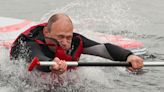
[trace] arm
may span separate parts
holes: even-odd
[[[42,48],[42,46],[37,44],[38,43],[32,42],[28,42],[28,44],[30,48],[31,51],[30,56],[33,60],[34,57],[38,57],[39,61],[50,61],[50,62],[54,59],[52,58],[51,58],[45,55],[44,51],[42,51],[42,49],[46,49],[47,48]],[[51,72],[50,67],[48,66],[37,66],[37,70],[44,72]],[[32,60],[28,61],[30,64],[31,61]]]
[[[59,75],[64,73],[67,69],[67,66],[64,60],[60,60],[59,58],[54,58],[54,53],[49,50],[47,46],[45,46],[39,45],[34,42],[30,43],[27,44],[30,44],[31,50],[31,56],[32,58],[37,57],[38,57],[39,61],[45,61],[54,62],[58,63],[56,65],[48,66],[37,66],[37,68],[39,71],[46,72],[52,72]]]
[[[85,38],[87,37],[81,36],[83,41],[84,49],[83,53],[86,54],[98,56],[109,59],[116,61],[126,61],[128,56],[132,54],[132,52],[130,52],[130,51],[115,45],[108,43],[99,43],[92,40]]]
[[[131,63],[132,65],[132,67],[128,67],[129,70],[131,71],[135,71],[142,68],[143,66],[143,59],[135,55],[132,55],[134,54],[130,51],[125,49],[112,44],[108,43],[101,44],[94,41],[90,40],[83,36],[82,36],[84,47],[84,52],[82,53],[87,54],[98,56],[109,59],[116,61],[126,61]]]
[[[33,41],[26,41],[20,40],[16,41],[13,45],[13,46],[11,50],[11,59],[14,60],[25,59],[23,60],[29,63],[31,62],[31,61],[34,57],[38,57],[38,58],[41,62],[43,59],[43,61],[47,60],[48,61],[52,60],[52,59],[44,55],[40,48],[40,46]],[[46,72],[50,72],[50,70],[48,66],[39,66],[36,68],[40,71]]]

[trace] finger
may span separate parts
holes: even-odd
[[[57,62],[61,60],[57,57],[55,57],[54,61]]]
[[[51,69],[55,70],[59,70],[60,67],[58,63],[60,62],[60,59],[56,57],[55,56],[54,62],[56,62],[56,64],[52,65],[53,68]]]
[[[64,63],[63,68],[65,72],[67,69],[67,65],[65,60]]]
[[[132,67],[128,67],[128,71],[131,72],[135,71]]]
[[[137,65],[137,69],[139,69],[143,67],[142,63],[140,62],[138,62]]]
[[[141,69],[143,66],[143,59],[138,59],[137,61],[136,59],[137,69]]]
[[[58,69],[58,71],[54,71],[52,72],[58,75],[63,74],[63,72],[60,72]]]
[[[61,72],[65,72],[67,67],[67,66],[64,60],[60,61],[62,62],[61,67],[60,65]]]
[[[56,69],[52,70],[53,73],[58,74],[58,75],[63,73],[63,70],[59,69]]]
[[[61,67],[63,70],[66,64],[64,60],[61,60]]]
[[[60,58],[55,57],[53,61],[56,62],[56,66],[60,60],[58,59]]]
[[[52,70],[59,70],[60,68],[58,64],[56,64],[51,67],[53,67]]]
[[[127,68],[129,69],[128,70],[132,72],[136,70],[137,68],[137,64],[136,63],[131,61],[132,62],[130,62],[132,66]]]
[[[140,66],[141,68],[145,65],[143,64],[144,60],[142,58],[140,61]]]
[[[63,66],[63,61],[58,58],[56,58],[56,62],[59,67],[60,70]]]
[[[67,65],[66,63],[64,67],[65,71],[67,71]]]
[[[137,69],[138,65],[136,62],[131,62],[132,67],[133,69]]]

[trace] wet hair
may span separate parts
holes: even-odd
[[[53,23],[54,23],[58,20],[59,20],[61,14],[55,14],[53,15],[49,18],[47,26],[49,32],[50,30],[51,32],[51,27]],[[72,22],[68,15],[62,14],[62,15],[66,16],[71,23],[72,23]]]

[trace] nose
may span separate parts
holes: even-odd
[[[67,39],[65,38],[63,38],[61,42],[61,45],[65,47],[68,43],[67,44]]]

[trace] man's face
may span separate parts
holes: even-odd
[[[61,19],[62,20],[59,20],[52,24],[52,25],[49,32],[46,36],[57,40],[62,48],[65,50],[68,50],[71,46],[73,34],[73,26],[71,22],[69,21],[65,21]]]

